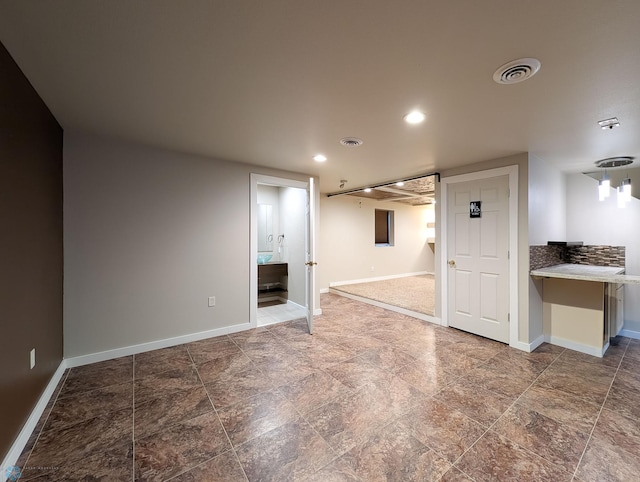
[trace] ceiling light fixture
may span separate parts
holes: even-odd
[[[325,162],[327,159],[327,157],[322,154],[318,154],[313,157],[313,159],[314,161],[319,162]]]
[[[406,123],[411,124],[413,125],[422,123],[425,120],[426,116],[424,113],[416,110],[410,112],[403,117]]]
[[[618,208],[625,208],[626,204],[625,196],[622,185],[620,185],[617,190],[617,202]]]
[[[598,192],[599,200],[602,201],[610,195],[610,189],[611,187],[609,175],[607,173],[607,169],[625,166],[632,164],[634,158],[629,156],[619,156],[600,160],[595,163],[598,168],[604,169],[604,173],[598,184]],[[617,203],[619,208],[624,208],[627,202],[631,201],[631,179],[627,176],[621,183],[616,190],[617,192]]]
[[[365,188],[364,191],[365,193],[369,193],[373,190],[370,188]]]
[[[598,121],[598,125],[604,130],[610,130],[621,125],[617,117],[613,117],[611,118]]]
[[[610,194],[610,179],[605,169],[605,172],[602,178],[599,182],[598,186],[599,198],[600,201],[604,201]]]
[[[628,176],[627,178],[623,179],[621,186],[623,190],[623,193],[625,202],[630,202],[631,200],[632,195],[631,188],[631,180]]]
[[[404,182],[400,181],[398,183],[397,181],[395,185],[398,187],[400,187],[404,186]]]

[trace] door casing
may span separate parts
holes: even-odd
[[[440,243],[442,249],[440,257],[441,299],[441,322],[443,326],[449,326],[448,321],[448,269],[447,262],[449,258],[447,247],[448,234],[447,215],[447,202],[449,185],[456,183],[485,179],[507,175],[509,180],[509,249],[510,253],[509,266],[510,287],[509,296],[509,310],[510,314],[509,335],[509,345],[521,349],[522,345],[519,341],[519,303],[518,296],[519,290],[518,265],[518,165],[504,167],[441,178],[440,201],[439,215],[441,228]]]
[[[258,185],[262,184],[281,187],[289,187],[309,190],[309,182],[251,173],[250,192],[250,256],[249,260],[250,264],[250,309],[249,316],[251,328],[257,328],[257,293],[256,289],[258,281],[257,278],[257,254],[258,250],[257,221],[257,197]],[[316,310],[316,314],[320,314],[320,310]],[[315,277],[315,269],[313,271]]]

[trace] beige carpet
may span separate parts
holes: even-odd
[[[420,275],[379,281],[346,285],[332,287],[333,290],[339,291],[388,304],[428,315],[434,315],[435,292],[434,275]]]

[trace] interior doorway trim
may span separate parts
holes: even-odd
[[[251,328],[257,328],[258,324],[257,311],[257,260],[258,246],[257,223],[257,209],[258,185],[267,185],[272,186],[297,188],[307,190],[309,186],[307,181],[303,181],[251,173],[250,192],[250,256],[249,260],[250,266],[250,311],[249,316]]]
[[[440,215],[441,234],[440,239],[440,245],[442,249],[440,258],[441,300],[441,321],[443,326],[448,326],[448,275],[447,262],[449,258],[447,250],[447,202],[449,185],[456,183],[485,179],[507,175],[509,184],[509,284],[510,288],[509,295],[509,310],[510,314],[509,329],[509,345],[516,348],[524,349],[519,340],[519,310],[518,245],[518,165],[504,167],[441,178]]]

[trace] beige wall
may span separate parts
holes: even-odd
[[[330,197],[322,196],[320,203],[321,219],[319,237],[318,235],[321,263],[318,267],[318,283],[322,289],[328,288],[330,283],[358,280],[420,272],[434,272],[434,247],[426,242],[427,236],[426,225],[427,211],[432,210],[433,206],[412,206],[391,202],[381,202],[349,196],[338,196]],[[374,241],[374,212],[376,208],[394,211],[395,238],[393,247],[376,247]]]
[[[64,152],[65,213],[64,220],[65,237],[64,322],[65,357],[72,357],[241,324],[249,323],[250,271],[250,172],[308,182],[308,176],[156,149],[75,133],[65,133]],[[207,307],[207,296],[216,296],[216,307]]]
[[[529,239],[528,232],[529,228],[528,221],[528,154],[525,153],[446,170],[441,172],[441,177],[447,177],[514,165],[518,165],[518,257],[519,273],[518,277],[519,285],[518,297],[519,303],[519,341],[525,343],[531,342],[529,330],[529,305],[528,301],[529,295]],[[440,261],[436,261],[436,284],[437,288],[436,299],[436,317],[441,313],[440,299],[441,287],[438,282]],[[441,238],[441,233],[437,230],[437,242],[439,245]],[[438,185],[438,200],[440,195],[440,190]],[[440,221],[437,215],[436,222]]]

